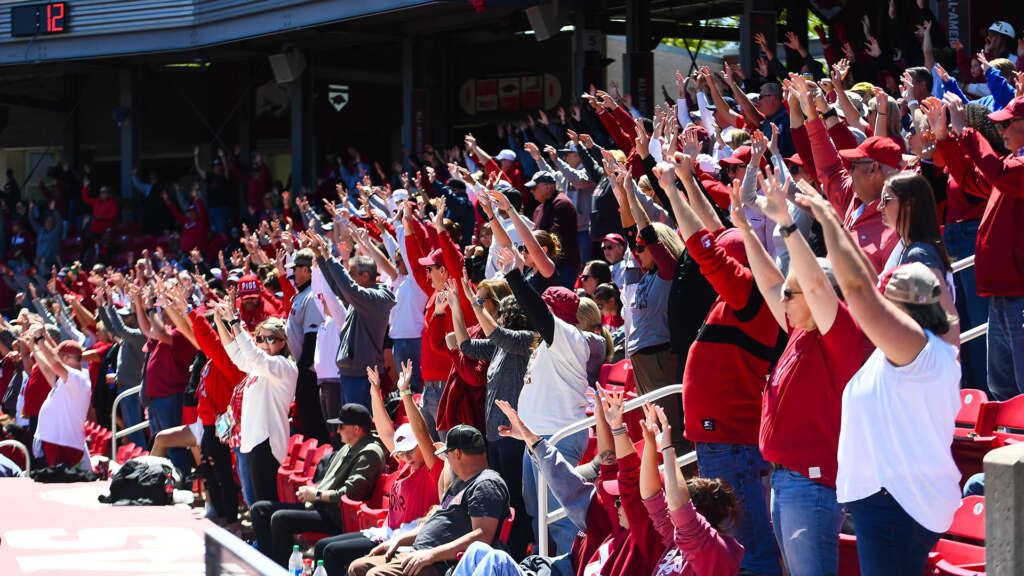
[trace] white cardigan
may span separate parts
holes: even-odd
[[[243,395],[240,428],[240,451],[247,454],[256,446],[268,438],[273,455],[281,463],[286,457],[289,438],[288,410],[295,393],[298,372],[296,364],[291,358],[284,356],[271,356],[256,346],[251,336],[244,330],[240,330],[233,341],[225,347],[228,356],[241,371],[250,374]]]

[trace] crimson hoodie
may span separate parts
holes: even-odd
[[[702,228],[686,240],[687,251],[700,266],[700,271],[719,294],[689,351],[683,378],[684,436],[694,442],[723,443],[758,446],[762,392],[774,365],[784,348],[787,340],[755,284],[751,271],[727,253],[716,241],[716,235]]]
[[[200,385],[197,393],[198,399],[197,414],[203,425],[214,425],[218,415],[226,411],[236,385],[245,377],[245,373],[238,369],[228,356],[222,342],[216,332],[203,315],[194,309],[189,313],[195,337],[200,349],[207,357],[208,361],[202,370]]]

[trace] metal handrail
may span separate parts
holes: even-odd
[[[27,473],[31,468],[31,454],[25,445],[19,441],[11,439],[0,441],[0,448],[8,446],[14,447],[20,450],[25,455],[25,470],[22,472]]]
[[[126,436],[140,430],[143,430],[149,427],[149,421],[145,420],[141,422],[119,431],[117,428],[117,413],[118,406],[121,400],[130,396],[141,393],[142,389],[141,384],[125,390],[118,394],[113,402],[111,412],[111,425],[112,429],[111,448],[110,458],[116,458],[117,450],[117,440],[122,437]]]
[[[538,494],[538,500],[537,517],[544,520],[538,522],[538,553],[542,556],[548,556],[548,525],[566,516],[564,507],[549,513],[547,509],[547,483],[544,475],[538,472],[537,486]],[[682,384],[674,384],[657,389],[627,402],[623,405],[623,413],[631,411],[649,402],[674,394],[682,394]],[[552,446],[556,446],[559,441],[573,434],[588,429],[596,423],[595,417],[591,416],[569,425],[556,432],[547,441]],[[696,461],[697,457],[695,451],[677,457],[677,464],[681,466],[689,464]]]
[[[963,259],[957,261],[951,264],[952,272],[955,273],[963,270],[970,267],[973,267],[975,259],[974,254]]]

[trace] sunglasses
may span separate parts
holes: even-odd
[[[516,248],[519,253],[521,254],[525,254],[528,250],[526,246],[524,245],[518,245]]]
[[[635,250],[634,248],[634,253],[639,254],[643,254],[646,250],[646,246],[639,244],[637,244]]]
[[[272,335],[265,336],[255,336],[255,343],[266,343],[272,345],[281,340],[277,337]]]
[[[997,123],[997,125],[1002,129],[1006,129],[1010,127],[1013,123],[1022,119],[1023,118],[1013,118]]]
[[[589,274],[582,274],[580,277],[581,280],[586,280],[590,278],[594,278],[594,276]]]
[[[428,271],[431,271],[435,269],[442,269],[443,267],[442,265],[434,264],[430,265],[426,267]]]
[[[878,204],[878,209],[880,210],[884,208],[887,204],[896,199],[893,195],[883,194],[880,198]]]
[[[784,301],[791,301],[796,294],[802,294],[803,291],[787,289],[783,289],[783,297]]]
[[[621,497],[616,497],[614,503],[614,504],[616,508],[620,508],[622,504],[621,503]]]
[[[605,251],[611,250],[615,248],[615,245],[602,245],[601,248],[604,252]]]

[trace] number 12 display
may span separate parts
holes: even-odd
[[[48,34],[63,33],[68,31],[68,13],[69,7],[66,2],[49,2],[49,3],[25,5],[11,7],[11,35],[16,37],[21,36],[31,36],[39,34]]]

